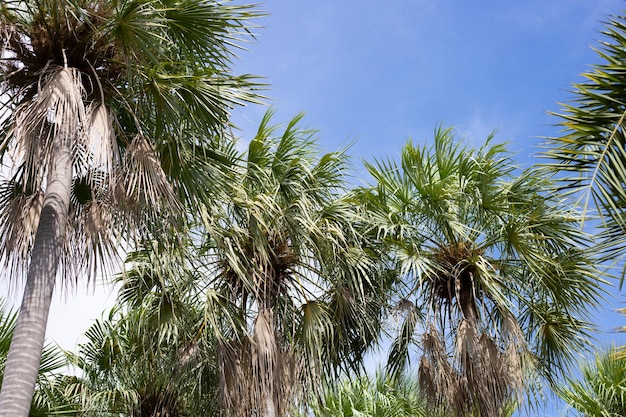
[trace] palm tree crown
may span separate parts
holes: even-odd
[[[13,168],[2,188],[2,258],[14,266],[24,265],[32,246],[50,169],[58,138],[63,137],[71,148],[72,188],[70,226],[65,243],[65,256],[62,262],[68,272],[80,268],[82,262],[92,271],[99,258],[115,252],[112,238],[143,227],[141,217],[147,215],[152,223],[181,208],[179,199],[201,198],[202,194],[195,187],[212,170],[205,167],[215,134],[223,131],[228,122],[229,107],[254,99],[250,77],[230,75],[228,67],[233,57],[232,46],[245,40],[248,20],[258,14],[248,7],[196,0],[178,2],[82,1],[47,0],[6,2],[2,5],[0,25],[5,34],[1,64],[3,93],[7,98],[3,104],[2,154],[4,164]]]
[[[592,260],[583,249],[588,240],[580,230],[579,218],[556,197],[546,192],[548,183],[538,170],[519,172],[502,145],[492,145],[491,138],[478,151],[463,147],[455,138],[452,129],[436,129],[433,147],[418,147],[409,142],[403,149],[400,164],[390,159],[366,165],[377,184],[361,191],[377,234],[390,248],[392,258],[399,263],[400,274],[398,310],[404,318],[400,334],[392,346],[389,366],[396,373],[404,368],[415,333],[421,333],[419,372],[420,384],[431,403],[444,406],[459,417],[475,411],[484,417],[497,417],[509,400],[525,387],[523,370],[534,368],[549,379],[570,362],[574,353],[586,344],[590,326],[584,321],[588,305],[598,301],[599,286]]]
[[[249,144],[244,164],[236,173],[238,187],[231,192],[232,200],[225,203],[222,215],[211,216],[214,220],[208,226],[208,239],[204,247],[208,257],[210,285],[216,292],[216,300],[226,300],[231,320],[239,324],[220,337],[220,364],[224,401],[227,411],[237,415],[283,415],[293,408],[305,388],[319,389],[319,381],[347,356],[355,363],[378,334],[377,323],[381,305],[378,298],[377,265],[362,248],[363,237],[356,226],[358,217],[355,206],[342,196],[346,163],[346,153],[336,152],[318,156],[314,132],[299,127],[300,115],[291,120],[282,133],[276,134],[277,126],[270,126],[271,110],[263,120],[256,136]]]

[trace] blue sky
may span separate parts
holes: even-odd
[[[558,103],[570,99],[570,83],[581,80],[580,73],[601,60],[590,48],[597,45],[606,15],[623,13],[626,3],[621,0],[526,0],[522,1],[478,0],[473,2],[456,0],[390,0],[386,2],[366,0],[270,1],[260,4],[270,15],[258,21],[257,42],[247,45],[248,51],[241,52],[235,72],[264,76],[271,85],[265,93],[277,111],[275,122],[285,122],[299,112],[306,112],[304,122],[319,130],[320,144],[325,151],[335,150],[356,139],[350,152],[354,157],[355,173],[362,173],[360,160],[397,155],[410,136],[416,144],[430,141],[436,125],[455,126],[469,143],[480,144],[492,130],[497,130],[497,140],[509,142],[519,161],[526,166],[537,161],[533,157],[538,151],[539,137],[557,134],[556,118],[546,113],[560,109]],[[109,287],[86,296],[84,288],[54,301],[48,335],[68,349],[73,348],[78,336],[113,300]],[[598,315],[600,328],[606,332],[600,336],[601,343],[626,343],[626,335],[609,332],[616,326],[626,324],[626,317],[611,313],[611,309],[622,305],[626,297],[609,299]],[[234,119],[244,140],[253,136],[266,107],[250,106],[234,110]]]
[[[409,135],[417,142],[428,140],[437,124],[454,125],[471,140],[479,142],[496,129],[499,140],[511,142],[511,146],[524,160],[536,152],[537,137],[556,133],[551,126],[556,120],[546,114],[546,110],[558,110],[557,102],[567,100],[569,85],[598,58],[589,46],[596,45],[605,15],[620,13],[624,5],[620,0],[483,1],[465,2],[448,0],[338,1],[267,1],[261,6],[272,14],[261,20],[257,43],[249,46],[250,52],[241,54],[238,70],[266,76],[272,87],[267,92],[282,121],[303,110],[307,115],[306,121],[319,130],[322,146],[332,151],[350,139],[359,139],[351,152],[358,158],[396,154]],[[234,111],[244,136],[253,134],[263,110],[247,108]]]

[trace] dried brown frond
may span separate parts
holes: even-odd
[[[461,369],[471,369],[473,358],[476,355],[479,348],[479,339],[476,328],[467,320],[462,320],[457,329],[455,349],[454,356]]]
[[[115,135],[114,122],[112,115],[107,106],[99,102],[94,102],[89,106],[88,111],[90,122],[90,129],[86,146],[91,156],[92,161],[90,166],[96,170],[108,173],[113,172],[120,162],[120,157]],[[112,179],[114,177],[108,176]]]
[[[297,384],[299,369],[292,350],[282,347],[279,343],[276,327],[271,310],[262,310],[256,317],[252,336],[244,336],[239,339],[220,343],[218,350],[218,358],[220,365],[220,385],[222,402],[228,415],[272,415],[280,417],[287,415],[301,394]]]
[[[52,155],[52,139],[66,141],[70,143],[85,136],[83,130],[86,125],[86,110],[83,100],[85,92],[81,80],[81,74],[74,68],[55,67],[48,68],[40,75],[39,86],[37,94],[33,99],[22,104],[11,114],[14,118],[2,148],[10,149],[11,157],[15,165],[21,168],[20,184],[25,188],[35,189],[42,188],[46,176],[45,167],[49,166],[49,162]]]
[[[14,178],[8,181],[4,193],[2,243],[1,255],[15,274],[25,273],[25,265],[28,261],[39,219],[47,176],[46,168],[54,157],[54,150],[59,142],[69,144],[82,141],[86,124],[86,111],[83,100],[85,93],[82,85],[80,72],[73,68],[50,66],[39,74],[37,93],[32,99],[21,104],[16,111],[12,113],[11,127],[2,146],[10,151],[9,157],[13,164],[9,169],[17,169]],[[62,260],[62,264],[71,264]]]
[[[92,277],[99,273],[112,272],[121,259],[117,250],[118,241],[115,237],[117,229],[113,220],[115,209],[107,200],[94,199],[89,201],[82,202],[72,201],[70,211],[68,233],[69,238],[67,251],[69,255],[70,263],[74,263],[77,271],[86,272],[86,277]]]
[[[439,332],[432,326],[423,337],[423,355],[420,360],[419,377],[420,385],[432,407],[442,407],[457,416],[462,417],[477,409],[482,417],[499,417],[506,404],[521,393],[523,379],[521,358],[525,351],[525,346],[509,341],[505,343],[495,340],[484,332],[479,332],[474,321],[463,319],[456,330],[455,336],[454,357],[448,356],[444,340]]]
[[[133,140],[126,149],[120,168],[116,174],[114,185],[116,187],[114,196],[116,202],[120,207],[140,224],[142,219],[147,218],[153,221],[170,222],[176,219],[181,210],[181,205],[171,184],[161,166],[157,155],[152,145],[143,135],[139,134]]]
[[[468,408],[469,401],[467,399],[468,394],[467,385],[467,379],[462,376],[452,365],[445,346],[445,342],[440,334],[434,326],[431,326],[428,331],[422,337],[424,354],[420,362],[420,367],[425,366],[424,370],[420,372],[420,387],[424,389],[430,404],[435,408],[441,407],[448,408],[462,415],[466,414],[470,408]],[[421,380],[422,375],[428,379]]]
[[[28,195],[20,192],[16,193],[16,187],[11,187],[11,183],[9,183],[10,190],[8,190],[6,197],[2,199],[2,208],[0,211],[0,223],[7,226],[0,229],[0,259],[4,260],[5,264],[10,270],[21,274],[25,272],[30,253],[39,221],[43,200],[43,192],[38,192]]]

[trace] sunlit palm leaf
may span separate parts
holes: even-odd
[[[582,363],[582,375],[578,378],[568,377],[565,383],[561,385],[557,391],[558,395],[575,411],[577,415],[588,417],[617,417],[626,414],[626,359],[615,356],[617,352],[614,348],[596,353],[594,362]]]
[[[438,416],[442,414],[427,410],[425,400],[419,391],[417,380],[411,376],[395,379],[390,379],[380,370],[373,376],[363,376],[350,380],[338,381],[326,388],[323,402],[312,402],[311,407],[312,415],[319,417],[346,417],[350,416],[393,417],[407,417]]]

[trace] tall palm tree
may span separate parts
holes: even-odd
[[[604,40],[597,51],[602,62],[594,65],[592,70],[582,74],[585,81],[573,85],[573,97],[569,104],[563,104],[561,113],[554,113],[560,120],[560,124],[564,129],[561,136],[547,139],[545,155],[552,159],[549,166],[560,173],[560,191],[572,193],[580,198],[585,212],[597,209],[602,221],[593,223],[598,228],[605,253],[609,259],[623,255],[626,248],[626,141],[625,133],[626,121],[626,75],[626,16],[612,16],[603,32]]]
[[[400,264],[396,316],[403,320],[390,352],[389,368],[396,373],[401,372],[411,357],[410,348],[417,340],[420,385],[432,405],[441,406],[458,417],[474,413],[487,417],[499,416],[506,404],[529,385],[525,371],[531,369],[553,381],[559,371],[570,364],[573,356],[588,342],[590,326],[585,320],[589,308],[598,303],[600,288],[592,258],[586,247],[588,237],[580,231],[579,217],[555,195],[547,192],[548,180],[538,169],[520,172],[502,145],[492,145],[491,138],[478,150],[466,148],[456,139],[452,129],[438,128],[432,146],[416,146],[409,142],[403,149],[400,162],[387,158],[366,165],[376,184],[361,191],[376,233],[389,247],[390,256]]]
[[[626,358],[617,353],[623,350],[614,348],[596,354],[594,363],[583,363],[580,378],[568,377],[565,384],[561,385],[557,391],[558,395],[571,407],[576,411],[575,415],[587,417],[617,417],[626,415]]]
[[[27,271],[26,287],[0,396],[0,416],[27,416],[34,387],[52,293],[57,275],[72,280],[84,272],[93,273],[102,266],[102,260],[115,255],[119,239],[150,235],[172,226],[185,205],[195,206],[211,176],[207,165],[212,156],[211,141],[223,133],[231,106],[255,99],[250,78],[233,76],[228,72],[235,46],[249,35],[249,19],[258,14],[248,6],[231,6],[226,3],[203,0],[164,1],[40,0],[10,0],[0,4],[0,30],[3,34],[0,68],[2,75],[2,162],[10,171],[3,185],[0,218],[0,256],[13,271]]]
[[[382,302],[380,298],[385,278],[374,258],[363,248],[368,244],[358,225],[362,219],[345,193],[346,154],[340,151],[319,156],[314,132],[299,126],[303,115],[294,117],[280,134],[271,124],[271,109],[265,116],[255,137],[242,157],[244,164],[235,174],[239,186],[231,191],[231,200],[225,203],[222,212],[207,217],[207,238],[204,248],[207,258],[207,310],[227,312],[217,327],[223,404],[229,415],[284,416],[302,399],[303,389],[319,391],[320,381],[344,363],[357,366],[367,346],[374,342],[379,334]]]

